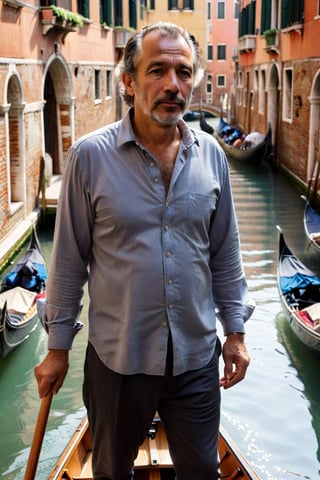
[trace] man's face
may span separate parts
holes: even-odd
[[[128,88],[128,93],[134,97],[134,107],[137,114],[141,113],[148,118],[159,125],[166,126],[171,126],[177,123],[182,116],[188,106],[191,99],[193,84],[193,54],[188,45],[182,37],[175,39],[163,36],[158,32],[154,31],[147,34],[142,41],[142,48],[137,60],[136,69],[136,74],[134,79],[129,80],[131,91]]]

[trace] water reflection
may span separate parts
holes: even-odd
[[[296,336],[293,332],[287,320],[283,314],[278,314],[276,321],[280,343],[283,345],[290,359],[290,368],[296,372],[297,376],[301,383],[299,391],[309,402],[308,410],[311,416],[311,422],[316,435],[318,444],[317,455],[318,460],[320,463],[320,432],[319,428],[320,422],[320,406],[319,383],[319,369],[320,359],[319,355],[306,347]],[[290,384],[292,388],[296,388],[295,386]]]

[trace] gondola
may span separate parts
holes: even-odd
[[[246,135],[240,130],[231,126],[221,118],[220,119],[218,126],[214,133],[215,137],[225,153],[228,159],[237,161],[241,163],[251,164],[255,165],[260,164],[263,160],[267,160],[271,149],[271,128],[270,124],[266,136],[258,132],[253,132],[248,135]]]
[[[175,480],[174,471],[172,461],[168,449],[167,439],[160,419],[156,418],[150,427],[148,435],[140,449],[135,462],[135,472],[134,476],[135,480]],[[84,479],[89,480],[93,479],[91,464],[92,446],[88,426],[87,416],[85,416],[70,441],[63,453],[46,480],[77,480]],[[236,479],[249,480],[260,480],[260,478],[251,467],[245,458],[228,437],[224,431],[220,430],[218,450],[219,451],[221,478],[228,480]]]
[[[291,251],[287,245],[280,227],[278,227],[279,235],[279,255],[277,273],[278,287],[281,301],[284,311],[288,317],[290,325],[298,338],[307,346],[315,351],[320,352],[320,278],[297,258]]]
[[[34,229],[33,229],[27,250],[18,261],[16,265],[5,277],[2,282],[0,292],[0,356],[4,358],[12,350],[26,340],[35,329],[38,322],[38,317],[36,305],[36,299],[45,297],[45,285],[47,274],[45,263],[42,255],[38,238]]]
[[[203,112],[201,112],[200,115],[200,120],[199,122],[201,130],[206,131],[204,132],[211,134],[211,136],[214,132],[214,128],[206,121],[205,117],[205,113]]]
[[[303,218],[304,228],[306,236],[308,243],[308,248],[311,247],[316,254],[320,255],[320,215],[311,205],[309,201],[306,197],[302,196],[305,201],[304,217]]]

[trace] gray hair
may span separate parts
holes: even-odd
[[[200,67],[200,59],[198,47],[194,36],[190,35],[186,30],[175,24],[167,22],[159,22],[146,26],[132,36],[128,41],[124,50],[122,60],[121,59],[119,74],[126,73],[135,79],[137,57],[141,50],[143,38],[149,33],[153,31],[158,31],[161,35],[174,39],[181,37],[185,40],[193,55],[193,70],[194,88],[198,85],[202,79],[203,71]],[[124,100],[130,107],[133,103],[133,97],[127,93],[123,85],[122,84],[120,90]]]

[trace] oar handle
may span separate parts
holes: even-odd
[[[46,427],[50,409],[52,398],[52,392],[42,399],[37,420],[32,442],[25,474],[24,480],[34,480],[36,472],[41,449]]]

